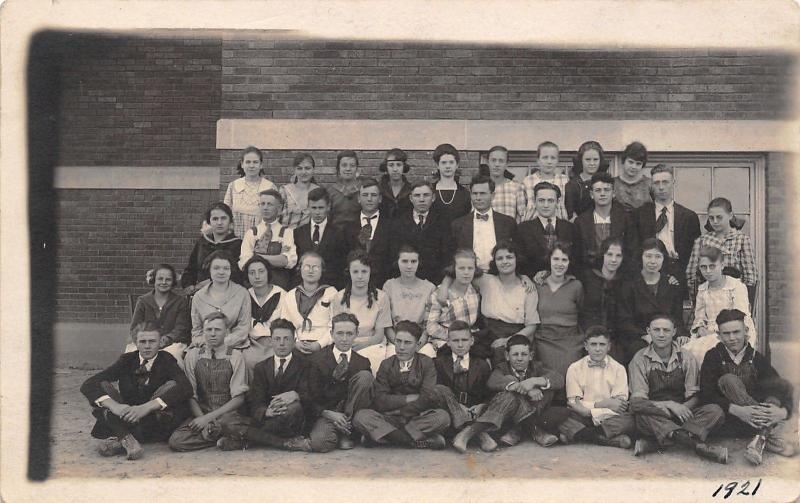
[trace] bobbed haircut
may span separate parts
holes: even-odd
[[[443,270],[443,274],[451,278],[455,278],[455,263],[458,258],[467,258],[472,260],[475,266],[475,270],[474,277],[477,278],[482,276],[483,272],[477,265],[477,257],[475,253],[472,249],[462,248],[455,251],[448,265]]]
[[[604,258],[610,247],[615,245],[619,247],[623,254],[623,258],[620,267],[621,271],[625,260],[626,253],[624,240],[619,236],[611,236],[602,241],[600,248],[600,252],[596,258],[595,267],[600,270],[602,270]]]
[[[387,165],[389,161],[399,161],[403,163],[403,173],[408,173],[410,170],[410,166],[407,161],[408,157],[405,151],[399,148],[394,148],[386,152],[384,159],[379,166],[379,171],[385,173],[387,170]]]
[[[172,286],[174,287],[177,283],[177,276],[176,271],[171,264],[163,263],[159,263],[152,268],[153,274],[149,277],[147,282],[151,286],[155,284],[155,279],[156,273],[160,270],[167,270],[171,273],[172,279]]]
[[[205,258],[202,265],[202,270],[207,274],[209,273],[211,265],[213,261],[218,259],[227,261],[230,265],[232,274],[235,269],[236,263],[234,260],[226,250],[215,250],[207,256]]]
[[[340,172],[340,168],[341,160],[345,158],[351,158],[355,159],[357,168],[359,164],[358,157],[354,151],[350,150],[344,150],[337,153],[336,170],[337,176]]]
[[[514,255],[518,259],[517,269],[519,269],[522,257],[521,252],[521,248],[513,241],[508,238],[497,243],[493,248],[491,252],[491,259],[488,272],[494,275],[498,275],[499,273],[496,263],[495,258],[498,252],[502,250],[506,250]]]
[[[641,142],[635,141],[626,146],[624,150],[621,155],[621,161],[624,163],[627,158],[630,158],[636,161],[641,161],[643,164],[643,168],[647,165],[648,152],[645,146]]]
[[[570,244],[566,242],[561,240],[557,240],[548,254],[548,261],[551,259],[555,251],[560,251],[568,257],[570,263],[572,264],[574,260],[572,248]]]

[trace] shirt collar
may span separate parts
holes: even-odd
[[[738,354],[731,353],[725,346],[725,349],[728,354],[733,362],[738,365],[742,362],[744,358],[749,345],[747,342],[742,349]]]
[[[469,360],[470,362],[469,352],[462,357],[462,362],[463,368],[468,369],[469,367]],[[452,359],[454,364],[456,362],[458,357],[455,353],[451,353]]]
[[[611,224],[611,215],[610,213],[608,217],[602,217],[595,212],[593,212],[593,217],[595,225],[596,224]]]
[[[360,214],[360,220],[362,221],[371,218],[373,218],[372,222],[373,221],[377,221],[380,217],[380,211],[378,210],[370,217],[369,217],[362,212]]]
[[[281,358],[274,354],[273,359],[274,357],[274,363],[276,371],[279,368],[280,364],[280,360]],[[287,356],[282,358],[284,358],[285,359],[284,370],[287,368],[292,358],[292,353],[291,353]]]
[[[402,361],[398,359],[399,366],[401,372],[406,372],[410,371],[412,365],[414,360],[413,355],[412,358],[406,361]]]
[[[158,356],[158,352],[154,357],[150,359],[145,367],[147,371],[151,371],[154,362]],[[139,362],[140,366],[145,361],[143,357],[139,353]]]
[[[477,210],[474,210],[474,214],[476,215],[480,214],[484,214],[489,216],[489,218],[492,218],[493,214],[493,211],[491,207],[486,211],[487,212],[482,213]]]
[[[320,228],[321,229],[325,227],[327,223],[327,218],[325,218],[322,222],[318,223],[312,220],[311,221],[312,233],[313,231],[313,227],[317,224]]]
[[[344,353],[339,350],[334,346],[333,349],[333,354],[336,361],[338,362],[340,359],[341,354],[345,354],[347,358],[348,363],[351,361],[352,349],[345,352]]]
[[[430,211],[429,211],[425,213],[420,213],[416,210],[413,210],[413,217],[416,222],[418,220],[420,215],[423,215],[427,220],[427,218],[430,213]]]
[[[543,227],[546,227],[548,218],[540,215],[537,215]],[[550,217],[551,222],[554,228],[556,225],[557,217]]]
[[[644,356],[655,362],[663,362],[662,358],[657,354],[654,347],[652,343],[651,343],[644,352]],[[680,349],[676,342],[672,341],[672,352],[668,362],[665,363],[668,368],[673,361],[678,359],[678,353]]]
[[[657,215],[661,213],[662,208],[667,208],[667,213],[669,214],[673,213],[674,207],[674,200],[671,201],[665,205],[662,204],[657,202],[654,203],[656,212]]]

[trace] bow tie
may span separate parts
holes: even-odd
[[[477,220],[488,221],[489,217],[489,214],[487,213],[483,214],[475,212],[475,217]]]
[[[601,368],[605,368],[606,364],[605,360],[598,362],[596,362],[590,359],[588,362],[588,367],[590,368],[594,367]]]

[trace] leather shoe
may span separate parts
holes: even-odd
[[[445,438],[440,434],[431,434],[421,440],[415,441],[414,447],[418,449],[424,449],[441,450],[445,448],[447,444]]]
[[[696,454],[701,457],[721,464],[727,464],[728,456],[728,452],[727,448],[709,445],[704,443],[698,443],[695,447]]]
[[[127,460],[135,460],[141,458],[143,454],[143,449],[139,443],[132,434],[128,434],[119,440],[122,446],[127,454]]]
[[[748,444],[744,453],[744,456],[747,461],[756,466],[761,464],[763,460],[763,452],[766,445],[766,438],[762,435],[756,435]]]
[[[515,426],[509,430],[503,435],[499,439],[500,443],[507,446],[512,447],[520,443],[521,439],[521,435],[519,431]]]
[[[623,434],[610,438],[608,438],[603,435],[597,436],[597,444],[604,446],[616,447],[624,449],[630,449],[633,444],[629,436],[624,434]]]
[[[219,449],[223,451],[245,450],[246,446],[240,437],[222,436],[224,437],[219,438],[216,444]]]
[[[478,439],[480,443],[480,449],[485,452],[492,452],[494,451],[499,447],[495,441],[488,433],[484,431],[478,434]]]
[[[548,447],[553,445],[557,443],[559,439],[555,435],[548,433],[537,427],[534,429],[533,438],[535,442],[544,447]]]
[[[340,436],[338,440],[338,449],[343,450],[350,450],[355,447],[355,443],[350,437],[346,436]]]
[[[283,449],[288,451],[305,452],[312,452],[310,441],[308,438],[301,436],[296,436],[286,440],[283,444]]]
[[[636,440],[634,447],[634,456],[639,456],[650,453],[657,452],[659,449],[658,444],[654,441],[650,439],[644,438],[640,438]]]
[[[97,450],[100,455],[105,457],[109,457],[125,453],[126,452],[120,441],[117,437],[110,437],[105,439],[101,440],[97,447]]]

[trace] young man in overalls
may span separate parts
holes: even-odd
[[[194,391],[194,396],[190,399],[189,404],[193,417],[177,428],[168,441],[170,448],[176,451],[192,451],[214,446],[222,439],[221,423],[247,422],[245,418],[239,415],[237,411],[245,402],[245,394],[248,390],[247,377],[244,358],[240,350],[225,347],[224,341],[227,331],[226,316],[220,312],[212,312],[202,321],[206,346],[189,349],[184,361],[186,375]]]
[[[646,329],[652,341],[649,346],[636,353],[629,366],[631,399],[630,408],[635,416],[636,425],[642,437],[635,442],[634,455],[641,455],[676,443],[692,448],[698,456],[723,464],[727,463],[727,448],[705,444],[708,434],[724,422],[724,412],[717,404],[699,405],[698,366],[693,358],[682,354],[677,343],[673,341],[675,325],[670,316],[665,314],[656,314]]]
[[[754,465],[761,465],[764,449],[785,456],[791,456],[795,454],[797,438],[786,420],[793,411],[793,386],[781,377],[762,354],[754,350],[748,341],[749,336],[745,322],[745,314],[737,309],[723,309],[717,317],[719,343],[706,353],[700,373],[700,398],[702,402],[717,404],[727,413],[725,423],[721,430],[730,436],[753,436],[743,456]]]

